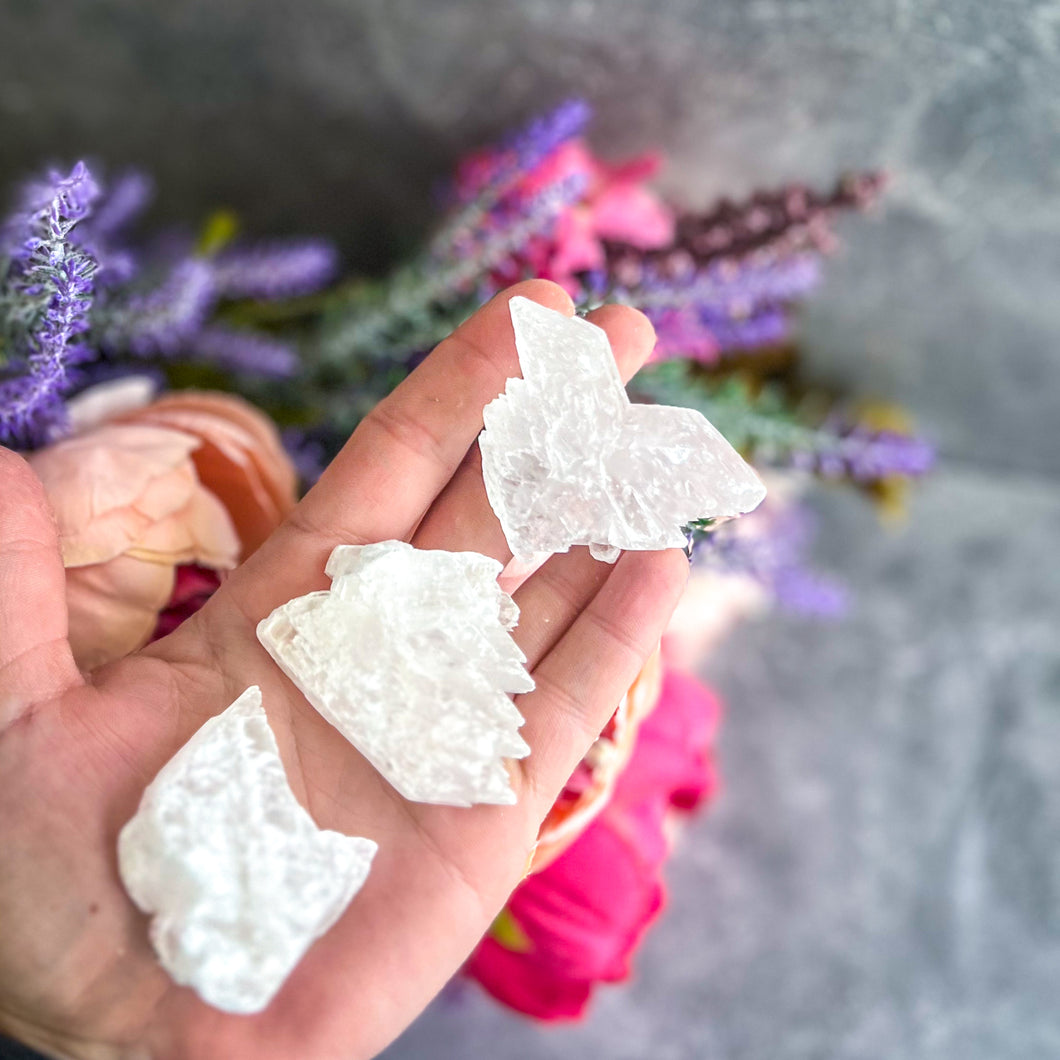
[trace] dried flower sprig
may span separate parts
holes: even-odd
[[[38,184],[31,191],[21,233],[16,219],[6,229],[13,235],[10,262],[4,269],[4,292],[0,306],[21,306],[25,313],[14,312],[18,326],[5,328],[5,333],[14,334],[23,341],[7,355],[8,368],[21,373],[0,383],[0,441],[17,446],[39,444],[66,421],[62,397],[76,381],[75,367],[90,358],[91,351],[79,338],[88,330],[97,262],[72,242],[71,233],[88,212],[100,192],[84,164],[79,162],[67,177],[52,173],[48,192]]]
[[[716,383],[690,371],[686,364],[674,361],[650,366],[637,375],[630,387],[640,399],[672,404],[684,404],[701,410],[731,443],[759,465],[790,467],[813,472],[825,478],[846,478],[863,485],[893,476],[914,477],[926,473],[934,463],[934,449],[921,438],[887,430],[873,431],[834,414],[818,424],[803,422],[778,388],[766,386],[756,392],[746,381],[733,377]]]
[[[171,240],[153,255],[140,252],[125,243],[125,231],[150,199],[151,183],[138,173],[122,174],[108,189],[101,186],[82,162],[67,175],[53,173],[24,185],[16,208],[0,230],[0,441],[25,447],[43,444],[63,431],[66,421],[64,398],[78,382],[114,374],[128,358],[207,361],[222,369],[260,377],[287,377],[295,373],[300,359],[294,343],[257,330],[213,322],[221,306],[235,299],[276,300],[315,291],[335,274],[338,255],[322,240],[286,240],[257,245],[213,247],[194,253]],[[76,373],[78,364],[92,371]]]
[[[808,561],[808,553],[815,531],[815,519],[804,503],[796,501],[783,504],[767,499],[760,517],[749,524],[730,522],[707,528],[693,527],[693,558],[698,564],[722,573],[745,575],[758,582],[780,606],[789,611],[820,617],[835,617],[843,613],[847,605],[847,593],[838,582],[812,569]]]
[[[151,196],[149,181],[126,173],[101,190],[84,168],[28,185],[0,237],[0,363],[5,439],[38,445],[62,430],[64,401],[79,362],[87,380],[112,376],[147,358],[164,361],[170,378],[192,383],[220,370],[240,372],[243,390],[277,411],[309,473],[334,450],[362,416],[409,372],[422,355],[500,286],[542,270],[563,282],[585,309],[606,300],[626,301],[648,313],[658,333],[655,362],[636,379],[633,390],[645,399],[697,406],[758,464],[800,468],[881,490],[927,470],[934,454],[926,443],[901,431],[876,429],[835,409],[825,416],[793,400],[793,366],[791,309],[820,282],[822,256],[836,245],[832,227],[838,212],[872,205],[884,183],[880,174],[855,174],[822,195],[797,184],[678,217],[644,185],[654,166],[650,157],[615,167],[595,158],[580,137],[591,114],[585,103],[573,100],[462,164],[450,188],[450,211],[422,253],[381,281],[358,280],[310,298],[337,271],[334,249],[319,240],[287,240],[247,246],[232,242],[236,224],[230,215],[215,217],[197,246],[173,238],[149,253],[129,243],[125,233]],[[711,548],[732,567],[754,568],[777,595],[827,598],[822,583],[792,561],[765,563],[759,543],[752,558],[742,537],[730,546],[725,527],[710,529]],[[48,207],[60,210],[65,250],[30,265],[26,253],[46,253],[30,239]],[[743,378],[748,364],[758,377],[780,373],[782,381],[761,385]],[[725,355],[772,348],[775,354],[752,361]],[[298,375],[297,393],[267,381]],[[712,365],[708,376],[694,362]]]
[[[562,103],[553,110],[535,118],[497,147],[467,159],[458,173],[450,194],[457,206],[443,222],[428,247],[428,254],[444,259],[451,254],[462,232],[483,228],[488,215],[564,144],[581,135],[592,117],[591,107],[584,100],[572,99]]]
[[[688,357],[713,364],[722,352],[760,348],[786,339],[791,323],[785,306],[805,296],[821,282],[820,260],[808,252],[762,262],[736,263],[725,261],[698,270],[687,257],[681,270],[672,261],[669,273],[660,272],[654,265],[634,262],[629,256],[614,267],[610,297],[642,309],[655,325],[659,341],[655,358]]]
[[[174,264],[158,286],[143,292],[131,292],[123,299],[113,301],[106,307],[97,323],[98,340],[102,348],[114,354],[129,353],[137,357],[174,357],[185,349],[193,336],[203,327],[217,300],[213,270],[209,262],[195,257],[187,257]]]
[[[184,351],[190,360],[205,362],[227,370],[243,374],[255,373],[275,379],[287,379],[297,375],[301,363],[298,351],[293,344],[260,332],[218,324],[202,326],[189,340]]]
[[[607,266],[593,281],[597,294],[627,302],[645,310],[657,328],[660,357],[689,357],[714,364],[725,352],[767,347],[784,340],[791,330],[787,306],[810,293],[821,280],[820,256],[836,247],[832,225],[839,211],[866,209],[875,202],[886,182],[882,174],[869,172],[845,176],[832,191],[822,196],[797,183],[777,190],[758,192],[742,204],[724,200],[706,213],[679,216],[673,244],[651,252],[619,243],[607,243]]]
[[[228,299],[257,299],[272,301],[297,297],[320,290],[334,279],[338,270],[338,255],[334,246],[325,240],[299,239],[269,241],[246,246],[232,246],[219,253],[210,260],[214,285],[217,297]]]
[[[455,204],[421,255],[396,271],[381,285],[360,285],[327,305],[315,357],[324,366],[361,365],[366,361],[396,363],[428,350],[470,307],[474,298],[488,297],[495,288],[491,275],[503,270],[529,241],[548,232],[562,213],[574,205],[585,192],[584,182],[576,178],[562,179],[538,188],[531,195],[515,194],[526,179],[562,146],[581,133],[591,117],[591,109],[582,100],[571,100],[525,126],[496,149],[468,159],[455,180],[450,197]]]
[[[532,237],[547,232],[563,210],[579,198],[585,189],[581,181],[574,177],[545,187],[529,201],[506,210],[501,221],[476,227],[455,226],[447,238],[444,258],[437,247],[394,273],[382,287],[357,289],[343,304],[334,304],[325,316],[319,343],[319,359],[326,364],[335,365],[366,358],[378,361],[398,361],[427,350],[451,329],[453,306],[465,309],[473,297],[481,301],[497,288],[490,275],[505,266]],[[496,221],[498,216],[484,212],[479,217]]]
[[[836,214],[851,210],[864,211],[876,204],[887,183],[887,175],[877,171],[845,174],[830,192],[820,194],[803,184],[793,183],[772,191],[759,191],[741,203],[723,198],[704,214],[685,214],[678,222],[675,246],[689,254],[700,266],[721,260],[742,260],[764,249],[772,255],[789,254],[811,249],[827,253],[835,249],[837,242],[832,228]]]

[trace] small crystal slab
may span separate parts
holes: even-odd
[[[257,686],[251,686],[221,714],[207,721],[158,774],[145,791],[136,814],[121,831],[118,844],[119,872],[128,893],[139,908],[152,916],[150,936],[160,962],[177,983],[191,986],[205,1002],[229,1013],[249,1014],[265,1008],[313,941],[329,929],[364,883],[378,845],[370,840],[319,829],[291,792]]]
[[[400,540],[360,546],[338,546],[325,567],[333,583],[331,589],[299,597],[278,608],[257,626],[259,640],[311,703],[407,800],[458,806],[476,803],[512,804],[516,800],[503,759],[526,757],[530,749],[517,731],[524,720],[507,693],[530,691],[535,685],[524,667],[525,657],[508,633],[517,623],[518,608],[496,583],[502,564],[478,553],[417,550]]]
[[[685,546],[684,525],[696,519],[725,518],[753,510],[765,496],[765,487],[753,470],[701,413],[688,408],[630,404],[605,332],[584,319],[569,317],[517,295],[509,303],[523,378],[508,379],[505,393],[486,406],[480,444],[486,492],[514,555],[525,560],[536,553],[566,552],[572,545],[588,545],[594,557],[613,563],[622,549],[651,550]]]

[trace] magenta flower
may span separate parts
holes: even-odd
[[[220,577],[216,571],[193,564],[187,564],[176,567],[174,589],[165,607],[158,615],[157,624],[150,640],[155,641],[169,634],[185,620],[200,609],[220,585]]]
[[[575,181],[585,188],[579,199],[561,212],[548,232],[530,239],[498,280],[502,284],[515,281],[527,273],[557,281],[575,295],[582,289],[576,274],[602,268],[606,263],[605,242],[618,242],[647,251],[669,245],[674,235],[674,215],[644,183],[659,166],[659,158],[649,154],[615,166],[599,160],[581,139],[566,140],[514,183],[495,213],[497,223],[538,197],[549,187]],[[462,166],[457,179],[458,189],[472,189],[489,167],[489,154],[471,156]]]
[[[714,792],[716,784],[711,748],[721,708],[715,696],[688,674],[667,672],[657,707],[642,724],[632,756],[607,806],[574,843],[543,871],[526,879],[515,891],[506,908],[464,969],[497,999],[516,1010],[544,1021],[582,1017],[597,983],[626,980],[637,944],[666,901],[661,871],[669,852],[666,823],[676,810],[690,810]]]

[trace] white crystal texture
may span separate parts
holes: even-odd
[[[251,686],[221,714],[207,721],[158,774],[145,791],[138,810],[119,835],[119,875],[138,908],[153,916],[149,935],[161,963],[176,982],[193,988],[205,1002],[228,1013],[249,1014],[264,1009],[314,940],[328,930],[366,880],[377,845],[370,840],[319,829],[291,792],[257,686]]]
[[[726,518],[754,509],[766,493],[760,478],[704,416],[692,409],[630,403],[605,332],[582,318],[569,317],[518,295],[509,301],[522,377],[508,379],[505,392],[484,408],[484,430],[479,438],[486,492],[515,557],[567,551],[571,545],[588,545],[596,558],[614,563],[621,550],[652,550],[686,545],[681,527],[695,519]]]
[[[331,589],[299,597],[278,608],[258,625],[258,638],[312,705],[408,800],[459,806],[477,803],[511,804],[516,800],[503,759],[525,757],[530,749],[517,731],[524,720],[507,693],[530,691],[535,685],[524,667],[525,657],[509,635],[518,618],[518,608],[496,583],[502,564],[478,553],[418,550],[404,542],[390,541],[361,546],[338,546],[325,568],[333,583]]]

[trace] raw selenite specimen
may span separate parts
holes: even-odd
[[[587,321],[551,310],[521,296],[509,301],[523,379],[508,379],[505,393],[486,406],[480,444],[486,492],[514,555],[527,560],[536,553],[566,552],[571,545],[588,545],[595,558],[614,563],[622,549],[649,550],[685,546],[682,526],[695,519],[728,517],[750,511],[762,501],[766,490],[755,473],[701,413],[687,408],[632,404],[626,394],[605,332]]]
[[[319,829],[291,792],[257,686],[251,686],[220,715],[208,720],[161,770],[144,794],[138,810],[119,835],[119,873],[130,896],[140,909],[153,915],[150,936],[160,961],[176,982],[193,987],[204,1001],[227,1012],[243,1014],[258,1012],[266,1006],[313,941],[334,923],[367,878],[377,846],[373,841]]]
[[[503,759],[525,757],[530,749],[517,731],[524,721],[507,693],[530,691],[535,686],[523,665],[525,657],[508,634],[518,619],[517,605],[496,585],[501,563],[477,553],[418,550],[400,540],[360,546],[338,546],[325,567],[333,587],[288,601],[258,625],[258,639],[312,704],[408,800],[457,806],[479,803],[512,804],[516,800]]]

